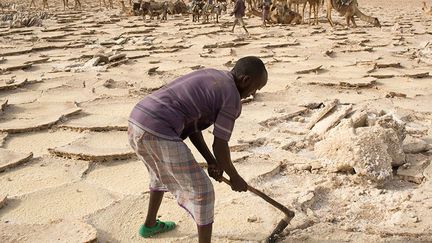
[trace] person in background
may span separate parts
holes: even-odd
[[[238,24],[243,27],[243,28],[248,36],[249,34],[249,33],[245,25],[243,18],[245,15],[245,10],[246,8],[244,0],[236,0],[233,12],[231,14],[232,17],[234,14],[235,20],[234,18],[234,23],[232,28],[232,32],[234,32],[234,29],[237,24]]]
[[[263,27],[266,27],[266,23],[268,18],[269,13],[271,4],[272,4],[271,0],[263,0],[262,5],[262,13],[263,23]]]

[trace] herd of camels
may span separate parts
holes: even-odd
[[[359,10],[357,0],[274,0],[267,20],[272,23],[293,24],[303,23],[304,19],[306,6],[309,5],[309,24],[318,24],[318,16],[320,7],[325,5],[326,1],[326,16],[328,21],[331,26],[335,26],[331,16],[332,10],[334,10],[345,17],[346,25],[349,26],[357,27],[354,16],[377,27],[381,26],[379,21],[377,18],[369,16]],[[259,10],[261,0],[246,0],[246,1],[250,14],[258,16],[262,16]],[[428,6],[426,2],[423,2],[422,12],[427,15],[432,15],[432,7]],[[102,4],[106,7],[113,8],[113,0],[99,0],[101,8]],[[80,0],[74,0],[74,8],[82,8]],[[69,0],[62,0],[64,9],[69,8]],[[48,8],[48,0],[42,0],[43,8]],[[126,8],[123,0],[118,0],[120,2],[123,12]],[[35,0],[31,0],[30,7],[36,6]],[[132,6],[132,0],[127,0],[130,6]],[[303,6],[302,10],[302,14],[300,14],[300,7]]]
[[[307,5],[309,5],[309,24],[318,24],[320,18],[318,18],[320,6],[324,6],[325,2],[324,0],[287,0],[286,4],[279,2],[285,0],[277,0],[278,2],[271,7],[269,18],[270,21],[275,23],[292,24],[300,23],[304,22],[305,10]],[[379,21],[377,18],[369,16],[359,10],[357,0],[327,0],[326,11],[326,16],[331,26],[335,25],[332,19],[331,14],[333,9],[343,16],[344,16],[348,27],[350,26],[357,27],[354,17],[358,17],[362,20],[367,22],[377,27],[381,26]],[[254,6],[257,6],[257,3],[254,3],[254,0],[247,0],[249,4],[248,5],[250,9],[256,16],[260,13],[255,10]],[[302,10],[302,14],[300,14],[300,7],[303,6]],[[291,6],[294,6],[293,11]],[[311,19],[313,14],[313,20]]]

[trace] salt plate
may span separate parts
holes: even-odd
[[[396,175],[400,178],[420,185],[425,177],[425,169],[429,166],[430,160],[429,162],[427,158],[422,155],[408,155],[407,158],[408,163],[405,165],[398,168]]]
[[[7,195],[0,195],[0,209],[6,205],[7,201]]]
[[[98,100],[83,103],[79,105],[83,112],[78,117],[74,117],[60,126],[63,127],[78,130],[102,131],[119,130],[123,131],[127,130],[128,118],[130,112],[137,101],[134,99],[96,99]]]
[[[49,128],[58,122],[63,118],[81,111],[73,102],[55,103],[44,103],[37,102],[33,103],[16,105],[9,105],[7,111],[2,116],[2,122],[0,122],[0,131],[11,133],[27,132]]]
[[[27,79],[22,79],[24,80],[17,81],[10,84],[8,84],[5,82],[0,82],[0,91],[3,90],[9,90],[18,88],[27,84]]]
[[[2,113],[5,109],[7,105],[8,101],[8,100],[1,99],[0,102],[0,113]]]
[[[5,149],[0,148],[0,172],[1,172],[7,169],[12,168],[21,164],[27,162],[33,157],[32,153],[25,154],[21,153],[19,153]]]
[[[9,200],[6,207],[1,210],[0,218],[0,222],[7,221],[20,224],[44,224],[59,220],[70,220],[82,218],[107,207],[120,198],[120,195],[88,183],[78,182],[74,183],[48,188],[31,193],[19,196]]]
[[[54,240],[58,242],[80,243],[85,242],[92,242],[96,241],[97,235],[96,229],[91,225],[78,221],[64,221],[48,224],[14,224],[0,223],[0,234],[5,242],[24,242],[28,243],[33,242],[51,242]]]
[[[6,139],[8,135],[7,133],[0,133],[0,147],[2,147],[3,146]]]
[[[64,146],[48,149],[51,154],[63,157],[80,159],[94,161],[104,161],[126,159],[133,157],[135,153],[131,148],[128,141],[126,132],[100,132],[102,133],[94,132],[96,133],[91,133],[68,144]]]
[[[3,172],[0,178],[0,184],[3,185],[0,189],[0,195],[6,194],[12,197],[19,196],[48,188],[62,185],[75,182],[81,180],[82,176],[89,168],[89,162],[76,160],[65,159],[49,156],[44,156],[42,157],[33,159],[31,162],[23,166]]]

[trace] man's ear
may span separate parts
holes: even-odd
[[[244,75],[240,77],[241,85],[244,89],[245,88],[249,86],[251,81],[252,81],[250,76],[246,75]]]

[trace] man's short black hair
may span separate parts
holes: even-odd
[[[252,56],[248,56],[242,58],[238,60],[232,70],[235,74],[239,76],[243,75],[247,75],[253,78],[262,77],[263,73],[267,73],[267,71],[264,64],[258,57]]]

